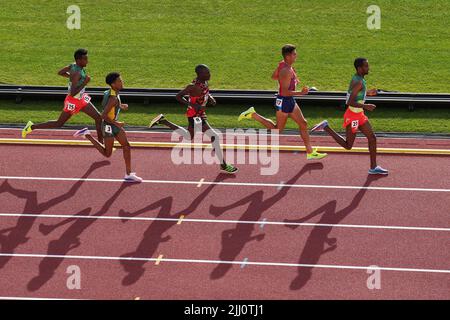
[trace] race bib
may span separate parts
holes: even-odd
[[[277,98],[276,101],[276,106],[278,107],[282,107],[283,101],[283,99]]]
[[[194,117],[193,119],[195,124],[201,124],[202,122],[201,118],[199,117]]]
[[[86,103],[89,103],[91,99],[90,96],[86,95],[84,95],[83,98]]]
[[[105,125],[105,132],[111,134],[112,132],[112,127],[109,125]]]
[[[351,127],[354,128],[358,128],[359,124],[359,120],[353,120],[351,123]]]
[[[74,111],[75,109],[75,104],[69,103],[67,105],[67,110],[70,111]]]

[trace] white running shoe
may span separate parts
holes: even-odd
[[[124,180],[128,182],[142,182],[143,180],[142,178],[137,176],[136,173],[132,172],[132,173],[129,174],[131,175],[125,175]]]
[[[90,135],[91,133],[89,129],[88,128],[84,128],[82,129],[81,129],[77,131],[73,134],[73,137],[78,137],[83,136],[83,137],[88,134]]]

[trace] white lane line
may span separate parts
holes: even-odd
[[[266,187],[279,187],[302,188],[336,189],[367,190],[398,191],[425,192],[450,192],[450,189],[422,188],[386,187],[343,186],[331,185],[315,185],[293,184],[265,183],[223,182],[207,181],[203,181],[202,184],[209,185],[235,186]],[[117,182],[124,183],[123,179],[88,178],[72,178],[50,177],[32,177],[10,176],[0,176],[0,179],[9,180],[25,180],[48,181],[61,181],[65,182],[72,181],[97,182]],[[198,185],[199,181],[166,180],[165,180],[143,180],[142,183],[157,184],[177,184]]]
[[[64,301],[83,300],[87,300],[85,299],[76,299],[58,298],[50,298],[32,297],[0,297],[0,300],[59,300]]]
[[[179,218],[163,218],[139,217],[101,216],[71,215],[51,214],[39,214],[17,213],[0,213],[0,217],[19,217],[64,219],[87,219],[110,220],[154,221],[176,222],[177,224],[193,222],[194,223],[211,223],[234,224],[250,224],[259,225],[261,229],[267,225],[297,226],[312,227],[321,227],[344,228],[367,229],[403,230],[422,231],[437,231],[450,232],[450,228],[425,227],[403,226],[375,225],[339,224],[306,223],[285,222],[269,221],[267,219],[256,221],[228,220],[198,219],[190,219],[183,216]]]
[[[0,257],[31,258],[63,259],[94,260],[117,261],[136,261],[155,262],[159,260],[161,262],[186,263],[197,264],[221,264],[242,265],[242,261],[209,260],[191,259],[155,258],[126,257],[104,256],[92,256],[70,255],[60,255],[13,253],[0,253]],[[334,265],[314,264],[280,263],[282,262],[253,262],[247,261],[245,265],[266,266],[289,267],[320,268],[329,269],[367,270],[372,268],[370,266]],[[450,269],[431,269],[411,268],[389,267],[377,267],[378,270],[385,271],[391,271],[425,273],[435,273],[450,274]]]

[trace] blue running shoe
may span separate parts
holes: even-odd
[[[371,169],[367,172],[371,175],[388,175],[388,170],[381,168],[383,167],[378,166],[373,169]]]
[[[326,120],[323,121],[316,125],[310,130],[311,132],[318,131],[323,131],[325,127],[329,126],[328,125],[328,121]]]

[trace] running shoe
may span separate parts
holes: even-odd
[[[239,115],[238,120],[239,121],[243,120],[244,118],[249,119],[253,118],[252,117],[252,114],[256,113],[255,109],[253,108],[255,107],[250,107],[249,109],[243,112]]]
[[[324,131],[324,128],[328,126],[329,125],[327,120],[324,120],[318,124],[315,125],[310,131],[310,132],[319,131]]]
[[[86,135],[91,135],[91,133],[89,129],[88,128],[84,128],[82,129],[81,129],[77,131],[73,134],[73,137],[78,137],[82,136],[84,137]]]
[[[378,166],[374,168],[369,170],[368,173],[371,175],[388,175],[388,170],[385,169],[379,166]]]
[[[222,166],[221,167],[221,172],[224,173],[230,174],[234,174],[238,172],[238,168],[234,167],[233,165],[227,164]]]
[[[24,128],[23,127],[22,134],[22,138],[26,138],[27,134],[31,133],[32,131],[31,127],[33,124],[33,122],[29,121],[28,122]]]
[[[327,153],[319,153],[317,150],[317,148],[314,148],[312,153],[307,154],[307,160],[319,160],[327,156]]]
[[[163,114],[159,114],[161,115],[156,116],[150,123],[148,127],[148,128],[152,128],[153,126],[158,125],[161,120],[165,119]]]
[[[137,176],[135,172],[131,172],[130,175],[125,175],[124,180],[127,182],[142,182],[143,180],[142,178]]]

